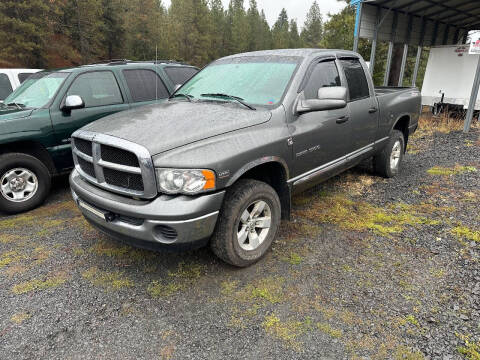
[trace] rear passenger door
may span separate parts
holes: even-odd
[[[349,95],[349,100],[348,105],[350,113],[350,119],[352,134],[348,153],[359,152],[351,157],[357,155],[361,155],[371,150],[370,146],[374,144],[376,132],[378,127],[378,115],[377,102],[362,65],[358,58],[344,58],[340,60],[345,76],[348,87]]]
[[[121,71],[124,78],[130,95],[131,106],[134,107],[148,104],[168,98],[170,94],[165,84],[159,75],[154,70],[148,69],[125,69]]]
[[[91,122],[111,114],[128,109],[130,105],[125,101],[116,78],[113,72],[108,70],[102,70],[83,73],[77,76],[72,82],[64,94],[59,106],[52,106],[51,111],[51,117],[54,130],[59,146],[65,147],[65,167],[69,167],[73,165],[70,148],[70,138],[72,133],[76,130]],[[85,108],[68,111],[60,110],[65,100],[68,95],[77,95],[81,97],[85,103]]]

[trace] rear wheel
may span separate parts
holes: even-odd
[[[382,151],[375,155],[374,160],[374,164],[376,172],[383,177],[390,178],[395,176],[399,173],[402,161],[404,156],[405,142],[404,136],[402,132],[398,130],[393,130],[390,138],[387,144]]]
[[[9,153],[0,156],[0,211],[11,213],[17,213],[29,210],[34,208],[41,204],[45,199],[49,192],[51,184],[51,176],[46,166],[38,159],[30,155],[19,153]]]
[[[261,181],[245,179],[241,180],[228,191],[214,234],[211,240],[211,248],[216,255],[227,263],[240,267],[245,267],[261,259],[270,248],[281,220],[281,206],[279,198],[275,190],[267,184]]]

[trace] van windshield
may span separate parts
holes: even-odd
[[[219,96],[208,96],[214,94],[224,94],[242,99],[247,104],[262,106],[272,106],[280,102],[294,73],[302,58],[286,56],[244,56],[228,59],[223,59],[215,62],[205,68],[186,83],[177,93],[187,95],[194,98],[202,100],[206,99],[219,101]],[[221,101],[232,101],[227,97],[222,97]]]
[[[41,72],[32,75],[22,83],[23,84],[7,97],[4,101],[5,104],[15,104],[22,107],[31,108],[39,108],[45,106],[53,97],[68,75],[70,73],[56,72]]]

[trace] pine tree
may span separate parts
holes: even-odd
[[[289,24],[287,12],[285,8],[283,8],[278,18],[273,27],[272,31],[273,43],[273,47],[278,49],[285,48],[290,48],[290,43]]]
[[[267,49],[271,49],[273,46],[272,32],[268,23],[263,9],[262,8],[260,16],[261,20],[261,29],[259,37],[260,39],[259,43],[260,45],[259,50]]]
[[[106,51],[106,55],[108,59],[121,58],[124,52],[124,48],[126,36],[125,20],[124,15],[127,9],[127,5],[125,0],[102,0],[102,7],[103,8],[102,15],[102,31],[104,34],[103,45]]]
[[[247,32],[248,34],[247,26],[248,26],[245,9],[244,8],[244,0],[231,0],[228,11],[228,21],[227,23],[230,28],[228,32],[229,36],[228,49],[228,54],[233,53],[237,53],[241,52],[246,51],[248,47],[247,38]]]
[[[42,0],[2,0],[0,3],[0,58],[13,66],[42,67],[46,65],[46,48],[47,42],[52,33],[52,30],[47,20],[50,8],[47,2]]]
[[[302,43],[298,30],[298,26],[296,20],[292,19],[290,22],[289,31],[289,43],[290,41],[289,47],[292,48],[300,48],[302,47]]]
[[[319,44],[322,38],[323,28],[323,22],[322,17],[318,3],[315,0],[308,13],[301,36],[305,46],[314,48],[319,46]]]
[[[221,57],[226,54],[225,47],[225,34],[226,24],[225,13],[222,2],[221,0],[211,0],[210,5],[211,39],[211,43],[209,49],[209,61],[211,61]]]

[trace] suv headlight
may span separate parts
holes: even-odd
[[[157,168],[156,172],[158,188],[159,192],[170,194],[176,194],[180,193],[192,195],[207,191],[215,190],[215,174],[212,170],[192,169],[173,169]]]

